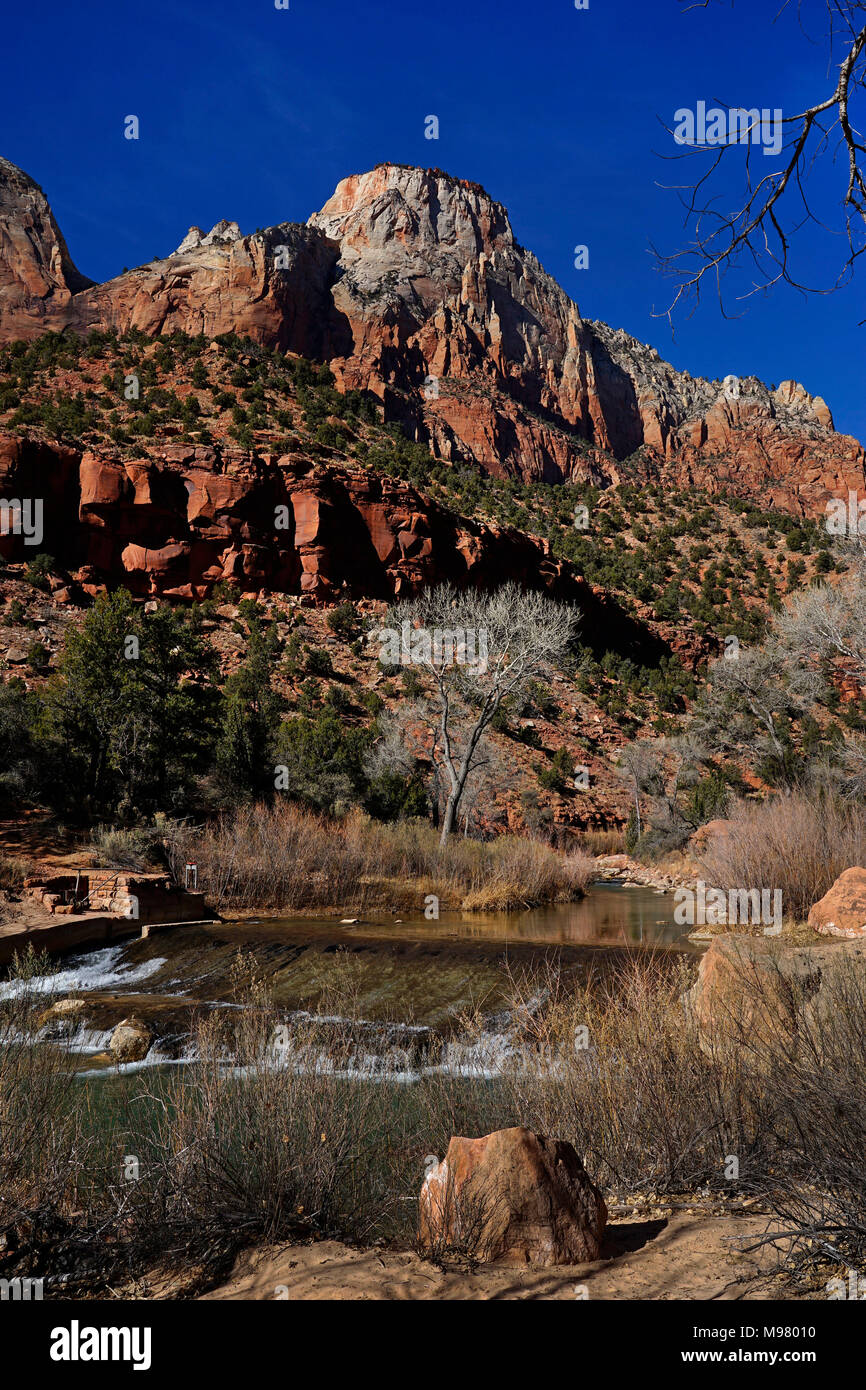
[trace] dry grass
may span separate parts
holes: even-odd
[[[691,977],[692,962],[662,953],[639,955],[602,977],[592,977],[581,987],[564,983],[548,964],[540,975],[526,974],[514,980],[514,996],[523,1024],[524,1055],[508,1076],[515,1111],[530,1128],[571,1141],[596,1181],[621,1193],[635,1188],[683,1192],[705,1182],[721,1187],[726,1154],[755,1157],[760,1150],[766,1098],[746,1084],[747,1059],[736,1050],[709,1048],[685,1016],[681,999]],[[532,1001],[547,1000],[540,1010]]]
[[[0,1004],[0,1273],[41,1274],[62,1251],[74,1227],[82,1189],[87,1186],[87,1174],[95,1165],[96,1145],[79,1102],[73,1069],[68,1056],[31,1046],[29,1031],[34,1012],[44,1007],[44,996],[31,993],[27,979],[45,965],[31,951],[21,964],[21,992]]]
[[[22,888],[26,877],[33,871],[29,860],[20,857],[0,855],[0,890],[16,892]]]
[[[591,857],[623,853],[625,849],[625,835],[623,830],[586,830],[581,832],[579,838],[580,849],[585,854]]]
[[[388,1217],[391,1187],[376,1179],[385,1127],[381,1111],[390,1102],[385,1092],[350,1077],[337,1082],[334,1074],[351,1068],[351,1042],[331,1034],[325,1066],[313,1018],[286,1030],[259,983],[244,979],[243,1008],[216,1012],[200,1021],[193,1037],[201,1061],[180,1072],[147,1072],[114,1085],[110,1076],[92,1087],[76,1079],[70,1054],[32,1041],[45,997],[26,985],[0,1009],[0,1276],[41,1277],[67,1271],[77,1290],[102,1291],[158,1265],[208,1271],[208,1278],[224,1268],[240,1247],[253,1241],[337,1231],[361,1240]]]
[[[421,822],[377,823],[357,812],[336,822],[289,804],[271,808],[260,806],[245,807],[202,828],[178,828],[169,849],[173,872],[182,878],[183,865],[191,859],[198,863],[199,884],[217,908],[266,909],[285,912],[340,908],[357,911],[379,908],[422,909],[426,895],[436,894],[441,909],[504,910],[583,896],[593,877],[593,863],[581,855],[564,855],[541,843],[523,838],[505,837],[489,843],[453,837],[443,850],[436,831]]]
[[[781,889],[783,916],[802,920],[842,872],[849,867],[866,864],[866,815],[860,805],[844,802],[829,795],[815,800],[799,792],[784,797],[780,796],[757,805],[740,805],[730,818],[730,835],[715,837],[699,862],[711,883],[720,888]]]

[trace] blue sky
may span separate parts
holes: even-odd
[[[4,81],[0,89],[0,151],[43,184],[79,269],[98,280],[174,249],[192,223],[208,228],[222,217],[239,221],[243,231],[305,217],[324,203],[340,178],[385,160],[437,166],[481,183],[509,209],[516,235],[575,298],[586,317],[601,318],[653,344],[678,367],[712,377],[755,374],[772,383],[793,377],[829,401],[837,427],[865,439],[863,278],[832,296],[804,298],[786,287],[750,300],[740,317],[725,321],[711,295],[693,316],[678,316],[675,341],[663,317],[672,290],[653,267],[650,244],[672,251],[684,240],[677,195],[662,185],[684,180],[683,167],[659,157],[677,152],[662,122],[699,100],[796,111],[829,93],[826,47],[803,38],[794,10],[773,24],[780,0],[747,0],[690,10],[676,0],[590,0],[588,11],[576,11],[573,0],[392,0],[291,0],[287,12],[267,0],[191,0],[133,5],[91,0],[83,7],[45,0],[4,16]],[[807,229],[798,242],[799,268],[814,283],[833,282],[841,254],[839,236]],[[816,196],[832,214],[834,191],[844,172],[826,163],[812,175]],[[807,30],[819,41],[824,0],[803,0]],[[140,117],[141,139],[123,139],[124,116]],[[574,269],[574,245],[589,246],[589,270]],[[439,141],[424,139],[425,116],[439,116]]]

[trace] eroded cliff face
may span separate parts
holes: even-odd
[[[0,160],[0,203],[5,227],[0,245],[0,340],[34,336],[50,327],[84,332],[93,327],[215,335],[232,331],[283,350],[329,361],[341,386],[373,392],[384,402],[387,418],[400,420],[444,458],[474,463],[491,474],[542,480],[611,483],[662,475],[678,483],[733,491],[804,514],[819,515],[829,498],[866,487],[866,455],[856,440],[835,433],[827,404],[790,380],[772,391],[753,378],[711,382],[678,372],[649,347],[621,331],[582,318],[577,305],[515,239],[505,209],[478,186],[435,171],[388,164],[342,181],[333,196],[305,225],[285,223],[253,236],[242,236],[236,224],[223,222],[206,235],[194,227],[172,255],[93,286],[76,273],[41,191],[14,166]]]
[[[754,378],[707,381],[677,371],[653,349],[620,330],[582,319],[577,305],[515,239],[505,210],[478,187],[429,171],[389,165],[343,181],[330,201],[308,223],[341,247],[333,300],[352,328],[353,352],[331,362],[347,386],[375,390],[398,416],[403,410],[444,456],[474,461],[495,475],[511,472],[528,479],[614,482],[662,473],[681,483],[697,482],[711,491],[725,487],[763,498],[764,502],[815,515],[830,497],[864,485],[864,451],[855,440],[835,433],[829,407],[791,380],[771,390]]]
[[[267,345],[322,359],[344,343],[330,293],[338,252],[325,238],[299,225],[284,224],[256,236],[242,237],[229,231],[197,241],[188,234],[174,254],[135,269],[77,296],[66,323],[76,331],[113,327],[122,333],[134,327],[150,335],[179,331],[211,337],[233,332]]]
[[[583,442],[614,452],[620,416],[607,420],[589,347],[591,338],[574,302],[515,239],[506,212],[479,187],[430,171],[387,165],[343,181],[325,207],[308,224],[340,246],[339,275],[333,289],[333,300],[352,330],[352,351],[331,364],[346,385],[372,390],[427,431],[441,455],[475,460],[494,473],[516,472],[553,481],[590,471],[594,462]]]
[[[0,535],[0,557],[11,562],[29,561],[37,551],[50,553],[71,578],[73,588],[90,595],[120,582],[142,597],[204,599],[223,580],[248,593],[275,592],[305,596],[313,604],[345,597],[397,598],[442,581],[494,588],[512,579],[578,605],[582,615],[582,640],[600,651],[615,649],[649,665],[671,650],[648,626],[628,616],[616,601],[584,581],[568,563],[551,559],[544,544],[518,531],[460,517],[399,480],[372,476],[359,467],[338,467],[267,455],[252,462],[243,452],[167,443],[140,459],[122,460],[12,436],[0,436],[0,498],[40,498],[43,531],[38,544],[28,545],[25,534]]]

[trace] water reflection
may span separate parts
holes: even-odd
[[[421,919],[368,920],[339,928],[347,937],[379,935],[392,939],[441,940],[446,938],[545,944],[602,945],[639,945],[654,946],[673,943],[683,937],[684,928],[674,923],[674,897],[646,887],[599,881],[582,901],[511,913],[446,913],[438,922]]]

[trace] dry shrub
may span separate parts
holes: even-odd
[[[274,1009],[262,983],[237,971],[237,1008],[216,1010],[201,1018],[193,1036],[199,1060],[182,1069],[157,1069],[89,1082],[75,1077],[70,1055],[34,1042],[34,1006],[45,998],[22,991],[3,1008],[0,1054],[0,1277],[67,1274],[67,1291],[101,1293],[156,1269],[169,1272],[186,1291],[223,1276],[237,1251],[251,1242],[332,1235],[363,1241],[403,1223],[407,1239],[414,1228],[401,1198],[418,1190],[418,1119],[400,1109],[408,1088],[380,1086],[357,1070],[357,1050],[349,1032],[330,1027],[336,1015],[350,1020],[357,1011],[345,979],[322,1001],[318,1014],[286,1018]]]
[[[108,1105],[105,1082],[73,1081],[68,1056],[27,1040],[32,1000],[25,989],[3,1004],[0,1081],[0,1277],[71,1271],[79,1289],[104,1290],[161,1262],[219,1277],[238,1248],[248,1242],[322,1235],[412,1240],[426,1154],[443,1153],[452,1134],[478,1135],[517,1124],[571,1142],[606,1194],[643,1190],[682,1192],[706,1184],[731,1196],[754,1195],[777,1218],[766,1238],[782,1245],[795,1270],[826,1260],[861,1268],[866,1260],[866,1086],[862,1066],[866,992],[863,962],[839,947],[839,969],[823,979],[820,994],[745,966],[741,982],[752,1006],[720,1014],[711,1027],[700,1026],[683,1001],[692,963],[667,952],[637,954],[603,974],[563,978],[553,964],[512,978],[511,1057],[497,1073],[484,1051],[486,1020],[465,1020],[462,1042],[478,1041],[478,1066],[430,1067],[415,1085],[359,1071],[357,1040],[335,1023],[359,1021],[351,967],[313,1015],[280,1016],[260,983],[237,972],[237,1008],[215,1010],[199,1023],[197,1064],[125,1077],[121,1099]],[[471,1255],[478,1213],[467,1212],[458,1245]],[[123,1176],[123,1155],[138,1156],[141,1176],[132,1183]],[[731,1154],[739,1160],[739,1177],[729,1182],[726,1170]]]
[[[154,1103],[155,1120],[148,1147],[148,1170],[158,1178],[150,1183],[138,1229],[160,1249],[170,1245],[211,1261],[247,1242],[334,1233],[364,1240],[385,1217],[391,1196],[376,1179],[376,1153],[383,1130],[381,1090],[353,1072],[355,1054],[349,1037],[330,1032],[325,1056],[315,1018],[284,1024],[259,985],[253,984],[241,1011],[215,1012],[201,1022],[195,1036],[199,1062],[167,1083],[160,1081],[143,1096]]]
[[[726,890],[733,888],[781,890],[783,915],[802,920],[846,868],[866,864],[866,815],[858,804],[843,802],[829,795],[814,799],[800,792],[754,805],[741,804],[731,816],[729,834],[716,836],[699,862],[713,885]]]
[[[277,910],[306,909],[350,902],[363,905],[364,858],[342,833],[340,824],[289,803],[272,808],[262,805],[244,806],[199,829],[180,827],[169,848],[170,860],[175,877],[183,881],[183,864],[192,858],[198,863],[198,884],[217,907],[270,908]]]
[[[593,865],[581,855],[572,854],[567,857],[536,841],[508,838],[483,847],[488,852],[482,865],[483,881],[466,894],[460,906],[467,910],[506,910],[533,904],[581,897],[593,878]]]
[[[684,960],[643,954],[607,976],[564,989],[555,970],[515,979],[515,1002],[522,1025],[523,1047],[507,1074],[510,1101],[503,1123],[517,1123],[571,1141],[597,1182],[619,1193],[637,1189],[688,1191],[704,1184],[733,1196],[752,1196],[776,1219],[757,1243],[772,1244],[793,1273],[806,1273],[829,1261],[862,1268],[866,1260],[866,1078],[862,1065],[862,1040],[866,1026],[866,972],[863,958],[840,950],[833,967],[824,971],[819,992],[814,974],[791,975],[775,964],[757,966],[745,953],[729,1001],[700,1024],[683,1000],[690,973]],[[726,1174],[731,1156],[739,1163],[735,1181]]]
[[[583,830],[579,836],[579,843],[581,851],[589,857],[618,854],[625,851],[625,834],[624,830],[608,829],[606,830]]]
[[[81,1193],[94,1162],[95,1142],[77,1101],[75,1074],[69,1056],[52,1050],[33,1048],[31,1034],[34,1016],[45,1007],[45,997],[33,987],[26,957],[20,979],[13,977],[0,1004],[0,1277],[43,1272],[50,1253],[55,1273],[64,1266],[55,1257],[69,1242]]]
[[[0,890],[19,892],[23,886],[25,878],[33,871],[30,861],[22,857],[0,855]]]
[[[99,825],[95,829],[90,847],[90,852],[94,866],[127,870],[147,871],[158,867],[161,861],[162,841],[162,832],[159,826],[141,827],[114,827]]]
[[[508,1216],[507,1206],[500,1191],[491,1182],[480,1186],[477,1181],[457,1187],[453,1173],[448,1170],[442,1183],[426,1185],[420,1206],[416,1248],[420,1254],[438,1264],[447,1265],[456,1260],[473,1264],[485,1262],[496,1256],[490,1247],[491,1235],[497,1225],[505,1226]]]
[[[418,821],[379,824],[356,811],[337,822],[288,803],[271,808],[264,805],[246,806],[200,829],[179,827],[169,848],[174,875],[182,880],[183,864],[192,858],[198,863],[199,885],[215,905],[285,911],[340,907],[416,906],[426,892],[436,892],[443,908],[507,909],[582,896],[593,876],[592,863],[579,853],[566,856],[534,840],[507,836],[489,843],[454,836],[443,849],[435,829]]]
[[[746,1058],[751,1076],[761,1079],[773,1098],[764,1124],[770,1162],[753,1178],[752,1187],[776,1219],[770,1240],[786,1254],[789,1268],[807,1274],[831,1261],[863,1269],[866,1264],[866,1082],[862,1061],[863,1036],[866,1029],[866,969],[863,957],[839,947],[824,964],[819,988],[815,974],[791,978],[776,959],[759,970],[745,961],[736,974],[749,1005],[733,1017],[730,1010],[723,1024],[727,1044]]]
[[[570,1141],[596,1180],[617,1190],[645,1187],[680,1191],[701,1183],[722,1183],[725,1155],[735,1153],[755,1159],[760,1148],[764,1097],[744,1085],[745,1059],[736,1052],[710,1046],[684,1011],[682,997],[691,975],[687,961],[661,952],[633,957],[604,975],[593,974],[579,987],[571,980],[566,989],[557,971],[548,964],[541,975],[533,973],[514,978],[515,1007],[522,1024],[523,1050],[508,1073],[515,1111],[529,1128]]]
[[[575,896],[583,896],[588,892],[597,875],[597,871],[592,858],[579,851],[573,851],[566,855],[563,866],[563,871],[567,884],[573,889]]]

